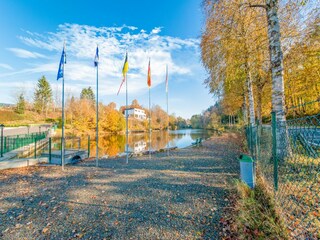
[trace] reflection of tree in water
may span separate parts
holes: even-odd
[[[169,134],[167,131],[153,131],[151,135],[151,150],[156,150],[163,149],[167,147],[167,141],[171,142],[169,143],[170,147],[174,147],[179,140],[189,135],[194,142],[198,138],[206,139],[208,137],[212,135],[212,133],[206,132],[194,132],[176,131]],[[125,135],[115,135],[108,134],[100,136],[99,141],[99,156],[101,157],[107,155],[111,157],[119,154],[124,152],[126,143],[125,139]],[[131,133],[128,140],[129,146],[129,150],[136,153],[139,152],[148,151],[149,147],[149,135],[148,131],[143,133]],[[90,156],[95,156],[96,148],[96,144],[94,136],[91,139],[90,149],[91,153]],[[82,144],[82,148],[87,149],[87,142],[83,140]]]
[[[116,156],[118,153],[123,152],[124,152],[125,148],[125,136],[123,135],[107,135],[102,138],[102,141],[99,140],[99,147],[109,156]]]
[[[107,155],[111,157],[117,155],[125,150],[125,136],[123,135],[113,135],[107,134],[109,135],[104,135],[100,137],[99,138],[99,156],[101,157]],[[90,152],[91,152],[90,156],[95,156],[96,150],[96,143],[95,139],[93,139],[90,144]]]

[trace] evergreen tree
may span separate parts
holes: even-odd
[[[93,102],[95,102],[95,96],[91,87],[87,87],[89,88],[83,88],[80,95],[80,99],[84,99],[91,100]]]
[[[38,81],[37,86],[35,90],[34,97],[34,107],[36,111],[43,114],[44,113],[45,113],[47,117],[47,112],[49,107],[52,102],[52,90],[50,85],[45,76],[42,76]]]
[[[19,114],[24,114],[25,111],[26,103],[23,93],[21,93],[18,98],[18,100],[16,106],[15,112]]]

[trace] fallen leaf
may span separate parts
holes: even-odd
[[[17,224],[16,223],[15,228],[20,228],[24,225],[20,224]]]
[[[50,228],[46,227],[44,229],[43,227],[42,233],[45,234],[50,230],[48,229]]]

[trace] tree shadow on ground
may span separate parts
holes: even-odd
[[[92,168],[94,161],[84,162],[74,166],[67,166],[66,171],[62,173],[59,167],[47,168],[43,167],[17,174],[12,171],[4,174],[5,178],[0,183],[0,191],[5,192],[1,198],[0,233],[1,239],[52,239],[63,238],[122,239],[130,237],[136,239],[199,239],[218,239],[219,223],[222,210],[228,203],[229,189],[225,182],[238,175],[237,162],[234,153],[226,154],[224,149],[197,149],[197,154],[193,148],[173,153],[169,156],[161,154],[150,160],[148,158],[130,159],[128,166],[117,160],[101,160],[101,168]]]

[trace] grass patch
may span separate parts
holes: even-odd
[[[237,233],[239,239],[289,239],[288,231],[285,227],[282,221],[279,216],[279,212],[276,208],[271,193],[268,192],[264,182],[260,177],[257,181],[256,187],[252,190],[245,184],[239,181],[236,182],[236,191],[239,198],[236,203],[235,211],[236,216],[233,224],[236,225],[232,228],[236,229]]]
[[[0,108],[0,123],[4,124],[7,127],[13,127],[26,126],[32,124],[41,124],[46,122],[50,123],[53,122],[57,122],[60,116],[58,112],[54,113],[49,113],[47,118],[35,112],[26,110],[24,114],[19,114],[14,111],[14,109],[2,108]]]

